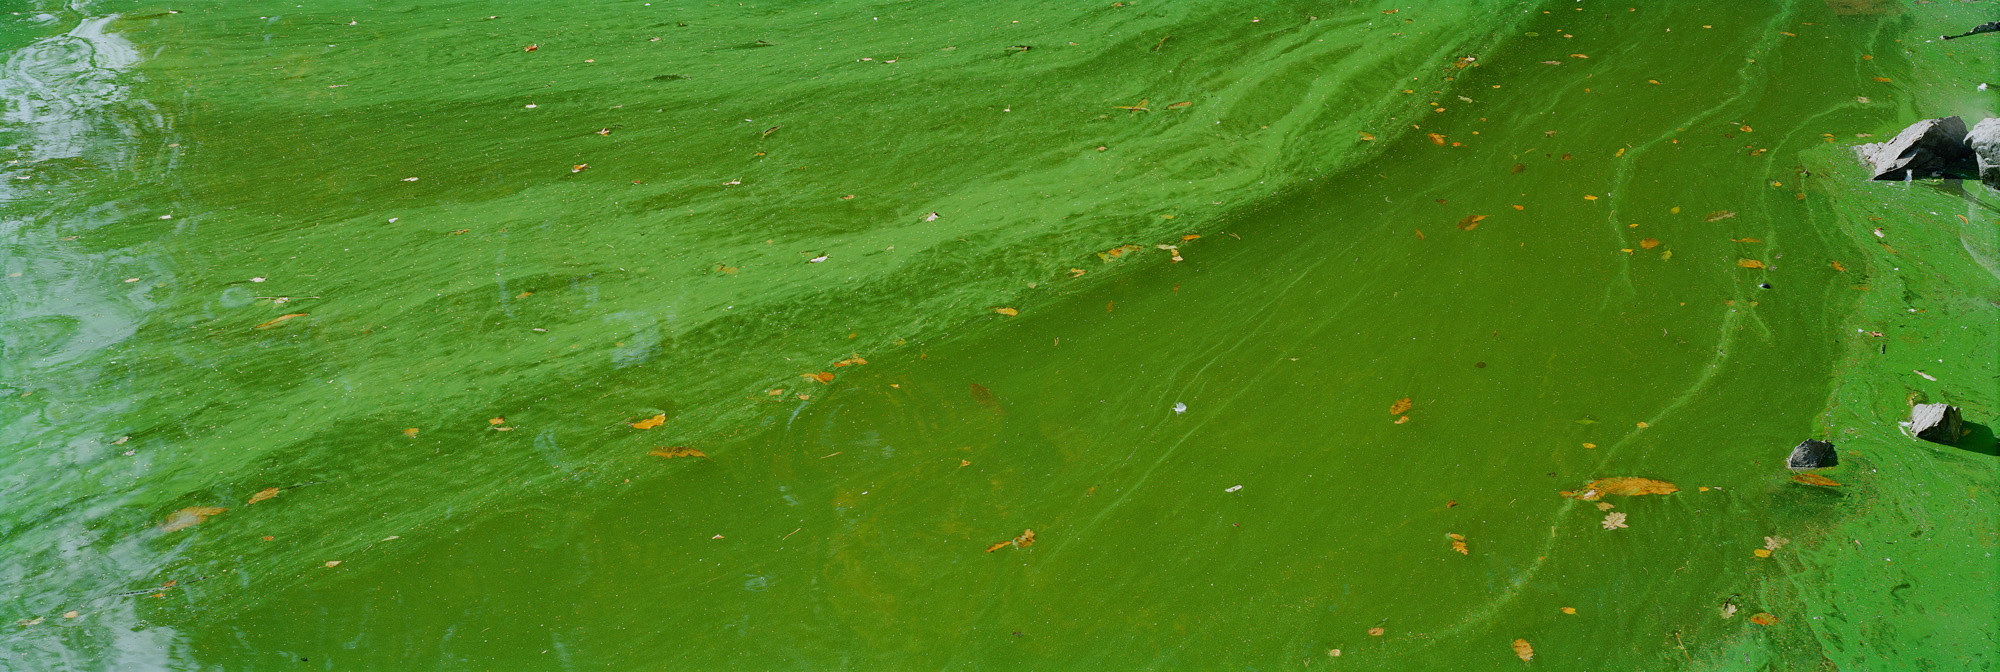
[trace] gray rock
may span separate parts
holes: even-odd
[[[1908,175],[1916,177],[1929,177],[1968,167],[1974,159],[1973,150],[1965,144],[1966,128],[1961,118],[1953,116],[1921,121],[1908,127],[1888,142],[1860,145],[1856,150],[1861,159],[1872,167],[1874,180],[1902,180]]]
[[[1836,466],[1839,462],[1833,443],[1815,440],[1806,440],[1795,447],[1788,458],[1787,467],[1792,470],[1802,471]]]
[[[1919,439],[1946,445],[1956,445],[1962,433],[1962,421],[1960,409],[1943,403],[1915,405],[1912,409],[1911,419],[1905,426],[1910,433]]]
[[[1979,174],[1982,182],[2000,189],[2000,118],[1988,118],[1979,122],[1966,134],[1964,141],[1976,154]]]

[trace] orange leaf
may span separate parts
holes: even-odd
[[[1368,634],[1371,636],[1383,636],[1385,633],[1385,629],[1381,627],[1373,627],[1368,630]]]
[[[1759,269],[1766,268],[1766,264],[1760,260],[1750,259],[1739,259],[1737,265],[1741,267],[1753,269]]]
[[[1393,403],[1389,410],[1390,414],[1395,415],[1403,413],[1409,410],[1412,406],[1412,402],[1411,398],[1403,398]]]
[[[1464,555],[1469,555],[1469,549],[1465,541],[1455,540],[1451,542],[1451,549]]]
[[[1831,264],[1832,268],[1838,272],[1844,272],[1848,269],[1843,268],[1845,267],[1837,261],[1832,261]]]
[[[1011,545],[1011,541],[1004,541],[993,544],[984,551],[990,553],[1009,546]]]
[[[1443,146],[1446,145],[1446,136],[1436,133],[1429,133],[1428,136],[1433,143],[1439,146]]]
[[[1766,626],[1772,625],[1778,622],[1777,617],[1767,613],[1759,613],[1750,617],[1750,621],[1755,624]]]
[[[701,451],[689,447],[668,447],[655,449],[649,452],[649,455],[667,458],[694,457],[708,457]]]
[[[801,374],[801,377],[809,380],[813,380],[822,383],[830,383],[835,377],[833,373],[829,372],[816,372],[818,373]]]
[[[500,425],[505,424],[506,421],[501,417],[497,417],[489,419],[489,425]]]
[[[1425,239],[1425,235],[1423,233],[1420,229],[1414,229],[1416,237],[1420,240]]]
[[[1668,482],[1636,477],[1616,477],[1595,480],[1586,485],[1582,492],[1573,494],[1574,498],[1584,501],[1595,501],[1605,495],[1633,496],[1655,494],[1669,494],[1680,490],[1677,486]]]
[[[1005,307],[993,308],[993,312],[1003,315],[1010,316],[1016,316],[1019,314],[1017,309]]]
[[[630,423],[631,427],[642,430],[649,429],[662,425],[666,419],[665,414],[658,414],[649,418],[636,423]]]
[[[158,529],[163,532],[171,532],[183,529],[205,521],[207,518],[228,511],[223,507],[205,507],[197,506],[180,509],[169,515]]]
[[[1661,242],[1653,238],[1646,238],[1639,242],[1641,248],[1650,250],[1660,245]]]
[[[1881,82],[1886,83],[1894,81],[1890,78],[1882,77],[1874,77],[1873,80],[1877,82]]]
[[[1481,221],[1487,217],[1486,215],[1470,215],[1458,222],[1458,229],[1469,231],[1476,227]]]
[[[1372,141],[1376,139],[1376,136],[1365,132],[1358,132],[1360,140],[1367,141]]]
[[[1842,484],[1820,475],[1809,473],[1801,473],[1792,475],[1791,480],[1803,484],[1819,486],[1837,487],[1842,485]]]
[[[1511,644],[1516,656],[1525,662],[1532,661],[1534,654],[1533,648],[1527,640],[1523,639],[1517,639]]]
[[[294,318],[308,316],[304,313],[296,313],[294,314],[287,314],[257,325],[253,328],[258,329],[267,329]]]
[[[252,504],[272,498],[276,496],[280,493],[280,488],[276,487],[271,487],[259,491],[252,496],[245,504]]]

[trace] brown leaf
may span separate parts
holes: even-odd
[[[1573,498],[1585,501],[1595,501],[1606,495],[1634,496],[1656,494],[1670,494],[1680,489],[1672,483],[1652,479],[1633,477],[1616,477],[1595,480],[1586,485],[1582,492],[1572,494]]]
[[[1407,397],[1395,401],[1389,409],[1389,413],[1393,415],[1401,414],[1412,408],[1412,399]]]
[[[1486,215],[1470,215],[1463,219],[1458,224],[1458,228],[1467,231],[1471,230],[1477,226],[1479,222],[1486,218]]]
[[[1709,214],[1704,217],[1704,222],[1712,222],[1735,217],[1736,213],[1732,211],[1716,211]]]
[[[1882,77],[1873,77],[1873,81],[1887,83],[1894,81],[1890,78]]]
[[[1446,145],[1446,136],[1436,133],[1428,133],[1427,135],[1434,144],[1441,146]]]
[[[1639,244],[1641,248],[1650,250],[1660,245],[1662,243],[1658,240],[1653,238],[1647,238],[1642,240]]]
[[[1188,107],[1194,104],[1190,101],[1183,101],[1168,105],[1166,109],[1179,109]]]
[[[1759,269],[1766,268],[1766,264],[1760,260],[1750,259],[1739,259],[1737,265],[1741,267],[1753,269]]]
[[[1749,620],[1755,624],[1766,626],[1774,625],[1778,622],[1778,618],[1768,613],[1759,613],[1751,616]]]
[[[280,488],[276,487],[271,487],[259,491],[252,496],[245,504],[252,504],[270,499],[280,494]]]
[[[1791,476],[1791,480],[1803,484],[1819,486],[1835,487],[1843,485],[1842,484],[1820,475],[1808,473],[1801,473]]]
[[[665,458],[698,457],[704,458],[708,457],[703,451],[685,447],[677,446],[673,447],[656,448],[648,453],[652,456],[657,456]]]
[[[254,329],[267,329],[294,318],[308,316],[304,313],[295,313],[293,314],[286,314],[255,326]]]
[[[649,418],[636,423],[630,423],[631,428],[643,430],[650,429],[662,425],[666,419],[665,414],[658,414]]]
[[[228,511],[223,507],[207,507],[197,506],[184,508],[171,513],[159,527],[161,532],[171,532],[183,529],[205,521],[207,518]]]
[[[1011,546],[1017,548],[1025,548],[1033,544],[1035,535],[1032,529],[1027,529],[1020,535],[1011,540],[996,543],[988,547],[985,552],[990,553],[1005,547]]]
[[[1532,661],[1534,654],[1534,650],[1528,641],[1524,639],[1515,639],[1512,644],[1512,648],[1516,656],[1525,662]]]
[[[1511,174],[1517,174],[1521,173],[1525,171],[1525,165],[1521,163],[1516,163],[1511,170]]]
[[[1373,627],[1368,630],[1368,634],[1371,636],[1383,636],[1385,633],[1385,629],[1381,627]]]
[[[822,383],[830,383],[835,377],[833,373],[829,372],[819,372],[815,373],[801,374],[800,377]]]
[[[1840,262],[1836,261],[1830,261],[1832,268],[1838,272],[1844,272],[1847,270]]]

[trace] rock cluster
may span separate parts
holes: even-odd
[[[1955,116],[1918,121],[1887,142],[1860,145],[1855,148],[1858,157],[1871,168],[1874,180],[1897,180],[1934,177],[1971,177],[1975,175],[1990,184],[2000,188],[2000,119],[1985,119],[1968,130],[1963,120]]]

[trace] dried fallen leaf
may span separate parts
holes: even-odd
[[[1650,250],[1660,245],[1662,243],[1658,240],[1653,238],[1647,238],[1642,240],[1639,244],[1641,248]]]
[[[1471,230],[1477,226],[1479,222],[1486,218],[1486,215],[1470,215],[1463,219],[1458,224],[1458,228],[1467,231]]]
[[[1760,260],[1750,259],[1739,259],[1737,265],[1744,268],[1757,269],[1766,268],[1766,264]]]
[[[1097,255],[1102,259],[1108,261],[1119,258],[1128,253],[1143,250],[1143,246],[1133,244],[1129,244],[1113,248]]]
[[[1580,54],[1571,54],[1569,55],[1571,58],[1586,59],[1590,58],[1586,55],[1578,53]]]
[[[1393,415],[1401,414],[1412,408],[1412,402],[1411,398],[1403,398],[1394,402],[1388,412]]]
[[[304,313],[295,313],[293,314],[286,314],[255,326],[254,329],[267,329],[294,318],[308,316]]]
[[[998,307],[993,309],[993,312],[1003,315],[1010,316],[1016,316],[1019,314],[1017,309],[1006,307]]]
[[[402,432],[406,437],[415,438],[420,432],[419,428],[405,428]]]
[[[680,446],[672,447],[657,448],[649,452],[649,455],[667,458],[694,457],[707,458],[706,454],[699,450]]]
[[[197,506],[184,508],[171,513],[159,527],[161,532],[174,532],[205,521],[209,517],[228,511],[226,507],[205,507]]]
[[[1613,512],[1607,514],[1605,518],[1601,523],[1604,530],[1612,530],[1630,527],[1626,524],[1627,514],[1620,512]]]
[[[1376,136],[1365,132],[1358,132],[1359,139],[1365,141],[1372,141],[1376,139]]]
[[[1582,492],[1574,494],[1574,498],[1584,501],[1595,501],[1606,495],[1632,496],[1658,494],[1669,494],[1680,490],[1677,486],[1669,482],[1637,477],[1615,477],[1595,480],[1586,485]]]
[[[1385,633],[1385,629],[1381,627],[1373,627],[1368,630],[1368,634],[1371,636],[1383,636]]]
[[[1841,486],[1842,484],[1820,475],[1808,473],[1801,473],[1792,475],[1791,480],[1803,484],[1819,486],[1836,487]]]
[[[1183,101],[1168,105],[1166,109],[1179,109],[1188,107],[1194,104],[1190,101]]]
[[[1764,538],[1765,544],[1764,548],[1773,551],[1779,550],[1791,541],[1783,537],[1767,536]]]
[[[1525,662],[1532,661],[1534,654],[1533,648],[1527,640],[1523,639],[1517,639],[1511,644],[1516,656]]]
[[[1575,615],[1578,611],[1572,607],[1562,607],[1561,612],[1567,615]]]
[[[1598,200],[1598,196],[1592,195],[1587,194],[1583,196],[1584,200],[1593,201]]]
[[[1778,618],[1768,613],[1761,613],[1761,612],[1751,616],[1749,620],[1753,623],[1758,625],[1767,626],[1773,625],[1778,622]]]
[[[489,425],[500,425],[505,424],[506,420],[502,417],[489,418]]]
[[[1439,146],[1443,146],[1446,145],[1446,136],[1436,133],[1427,133],[1428,136],[1433,143]]]
[[[1877,82],[1882,82],[1884,83],[1893,82],[1892,78],[1880,77],[1873,77],[1873,80]]]
[[[991,391],[987,388],[977,383],[969,383],[970,394],[975,401],[982,406],[998,414],[1005,414],[1004,410]]]
[[[1735,217],[1736,213],[1732,211],[1716,211],[1709,214],[1704,217],[1704,222],[1712,222]]]
[[[864,365],[869,363],[864,359],[857,355],[835,362],[833,367],[840,367]]]
[[[1011,541],[1002,541],[994,544],[986,548],[985,552],[990,553],[1009,546],[1011,545]]]
[[[1772,554],[1772,550],[1760,548],[1753,550],[1753,555],[1760,558],[1769,558]]]
[[[630,423],[631,428],[644,430],[653,428],[662,425],[665,421],[667,417],[663,414],[656,414],[656,415],[636,423]]]
[[[1602,511],[1608,511],[1615,507],[1614,505],[1607,502],[1600,501],[1595,504],[1597,508]]]
[[[1847,270],[1840,262],[1836,261],[1831,261],[1831,267],[1838,272],[1844,272]]]
[[[1005,547],[1012,546],[1016,548],[1026,548],[1034,543],[1035,535],[1032,529],[1026,529],[1022,534],[1009,541],[1000,542],[988,547],[985,552],[990,553]]]
[[[1737,613],[1738,609],[1736,605],[1729,603],[1725,603],[1719,607],[1719,612],[1722,618],[1726,619],[1731,618]]]
[[[276,487],[271,487],[259,491],[252,496],[245,504],[252,504],[273,498],[280,493],[280,488]]]
[[[1469,555],[1469,549],[1465,541],[1459,540],[1453,540],[1451,543],[1451,549],[1464,555]]]

